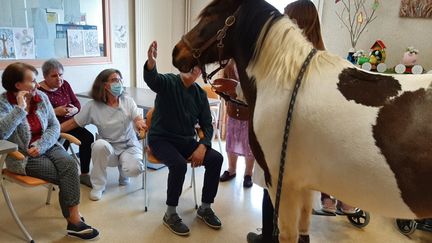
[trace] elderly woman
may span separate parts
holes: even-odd
[[[43,64],[42,69],[44,80],[38,84],[40,85],[39,89],[47,95],[54,109],[56,116],[60,123],[62,123],[72,118],[80,110],[81,106],[69,83],[63,79],[63,75],[64,69],[62,64],[55,59],[50,59]],[[94,141],[93,134],[83,127],[78,127],[67,132],[77,138],[82,142],[79,148],[79,152],[81,171],[80,180],[81,184],[92,187],[90,180],[89,172],[91,156],[91,146]],[[68,141],[65,141],[64,146],[66,150],[70,145]]]
[[[119,181],[119,185],[128,185],[130,176],[137,176],[142,173],[143,169],[142,158],[142,149],[133,126],[138,130],[145,129],[145,123],[133,99],[125,95],[123,91],[122,76],[119,70],[111,69],[105,69],[96,78],[93,85],[91,93],[93,100],[86,103],[79,113],[71,119],[61,124],[61,131],[67,132],[78,127],[83,127],[89,124],[94,124],[98,130],[99,138],[92,144],[92,153],[93,167],[90,176],[93,188],[90,194],[90,199],[95,201],[100,200],[105,189],[107,178],[107,174],[106,170],[108,166],[118,166],[120,174]]]
[[[72,157],[60,146],[55,144],[60,134],[60,126],[52,107],[46,95],[36,89],[37,85],[35,78],[38,72],[33,66],[18,62],[8,65],[2,75],[2,84],[6,92],[0,96],[0,139],[5,139],[17,144],[20,152],[26,157],[23,161],[6,158],[6,165],[10,171],[20,174],[27,175],[45,180],[58,185],[60,189],[59,194],[59,200],[63,215],[67,221],[67,229],[68,235],[84,239],[93,239],[99,236],[98,231],[85,223],[78,210],[78,206],[80,198],[79,177],[77,167]]]

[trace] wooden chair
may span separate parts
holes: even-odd
[[[15,221],[24,235],[27,241],[34,242],[31,236],[21,221],[15,209],[11,200],[5,185],[4,180],[14,183],[16,183],[22,186],[29,187],[44,186],[48,188],[48,193],[46,201],[46,205],[49,205],[50,203],[52,191],[54,190],[54,185],[47,181],[34,177],[17,174],[12,172],[6,168],[3,168],[6,157],[9,156],[19,160],[25,159],[25,157],[21,152],[16,151],[6,154],[2,155],[0,159],[0,165],[1,173],[2,177],[0,181],[0,185],[7,205]],[[81,143],[78,139],[73,136],[69,134],[61,133],[61,139],[65,139],[79,146]],[[76,161],[79,165],[79,161],[75,154]]]
[[[147,171],[148,171],[147,167],[148,163],[158,164],[163,163],[157,159],[152,153],[147,143],[147,131],[140,131],[140,138],[142,139],[143,143],[143,154],[145,170],[143,174],[143,184],[144,194],[145,208],[145,212],[147,212],[148,208],[147,184]],[[195,206],[195,209],[198,209],[197,199],[196,192],[195,173],[195,169],[196,168],[192,167],[192,172],[190,188],[194,189],[193,190]],[[154,108],[153,108],[147,112],[146,117],[146,124],[148,129],[150,128],[151,124],[151,120],[154,110]],[[203,131],[201,129],[197,129],[197,134],[200,138],[204,137]]]

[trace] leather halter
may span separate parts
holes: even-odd
[[[200,68],[202,72],[202,77],[205,83],[209,83],[212,87],[212,90],[215,92],[225,100],[230,101],[242,106],[247,106],[247,104],[239,100],[234,99],[224,92],[218,91],[218,87],[215,86],[211,81],[212,77],[218,72],[226,67],[228,60],[223,60],[223,51],[225,46],[223,41],[229,28],[234,25],[241,6],[239,6],[235,12],[231,15],[226,18],[224,25],[221,29],[219,29],[215,35],[204,43],[200,48],[194,48],[188,39],[183,35],[182,40],[186,45],[191,52],[194,59],[196,59]],[[219,67],[213,71],[209,74],[206,73],[205,66],[201,63],[200,58],[203,52],[207,50],[207,49],[216,42],[217,42],[218,57]]]
[[[193,58],[197,60],[198,64],[202,71],[202,76],[205,83],[210,83],[213,87],[213,85],[210,81],[213,76],[227,65],[228,60],[223,60],[223,50],[225,46],[223,42],[226,36],[226,33],[231,26],[233,26],[236,21],[236,17],[240,9],[240,5],[235,12],[231,15],[226,18],[224,25],[221,29],[219,29],[215,35],[204,43],[200,48],[194,48],[189,40],[184,35],[182,38],[183,41],[190,50],[192,54]],[[219,67],[208,75],[205,70],[205,65],[201,64],[200,58],[203,52],[207,50],[207,49],[217,41],[217,46],[219,62]]]

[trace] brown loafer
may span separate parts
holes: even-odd
[[[232,179],[236,176],[236,173],[235,173],[231,175],[230,175],[229,171],[223,171],[225,172],[221,175],[220,180],[222,182],[228,181]]]

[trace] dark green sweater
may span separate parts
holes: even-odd
[[[211,139],[213,135],[212,118],[206,93],[198,84],[194,83],[188,88],[185,87],[179,75],[171,74],[158,74],[156,67],[152,70],[146,70],[147,62],[144,66],[144,80],[151,89],[157,93],[155,104],[155,108],[152,119],[148,137],[150,141],[153,140],[164,139],[176,143],[186,143],[195,138],[195,125],[199,124],[204,133],[205,137],[198,142],[211,148]]]

